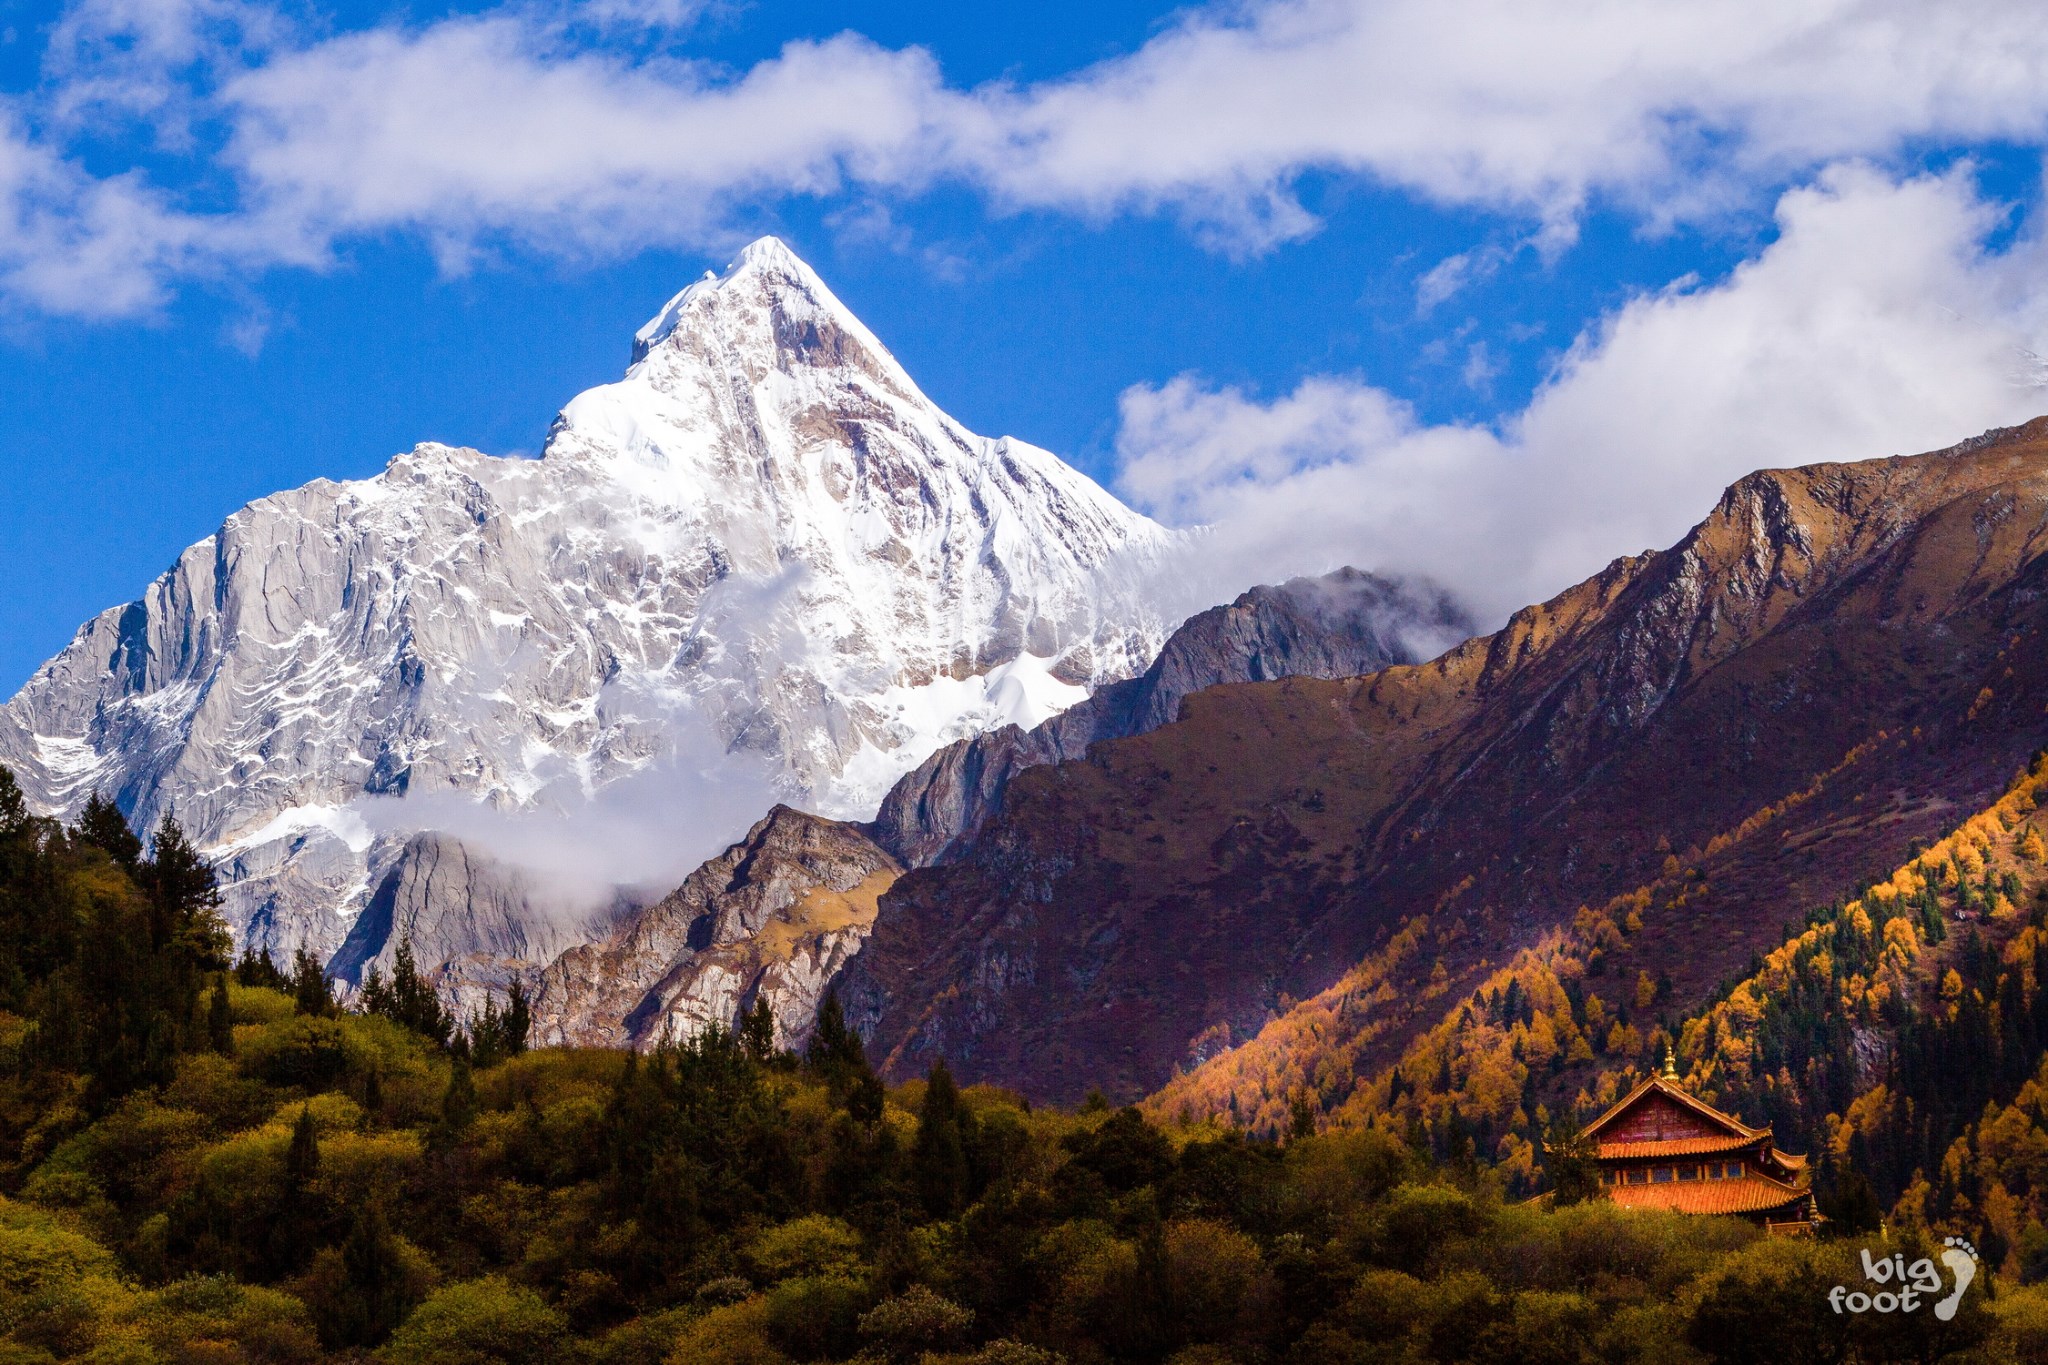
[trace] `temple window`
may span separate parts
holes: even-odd
[[[1675,1170],[1670,1167],[1660,1167],[1653,1170],[1652,1179],[1654,1183],[1667,1183],[1675,1180]]]
[[[1678,1167],[1677,1178],[1681,1181],[1692,1181],[1699,1178],[1700,1172],[1698,1167],[1690,1165]]]

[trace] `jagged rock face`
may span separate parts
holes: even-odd
[[[725,276],[690,286],[641,332],[626,379],[582,394],[563,410],[538,461],[424,444],[360,483],[317,482],[249,504],[187,553],[136,602],[96,617],[0,711],[0,754],[40,810],[70,816],[98,786],[147,830],[170,808],[223,868],[231,928],[258,947],[335,949],[420,830],[445,829],[451,808],[511,811],[572,805],[626,777],[699,772],[737,794],[689,825],[707,857],[776,793],[830,813],[867,815],[894,779],[944,741],[1013,720],[1028,724],[1150,660],[1166,630],[1113,585],[1172,539],[1043,450],[973,435],[937,409],[807,267],[771,238],[748,249]],[[354,961],[385,950],[358,942]]]
[[[1094,741],[1148,730],[1169,719],[1187,694],[1215,683],[1296,675],[1346,676],[1433,651],[1431,644],[1468,636],[1471,628],[1453,604],[1350,569],[1258,589],[1185,622],[1142,676],[1113,684],[1029,731],[1013,725],[947,746],[894,787],[875,822],[858,829],[781,808],[740,843],[700,869],[678,892],[624,924],[607,942],[571,949],[540,976],[536,989],[542,1033],[576,1043],[645,1045],[669,1026],[685,1037],[712,1021],[728,1025],[759,992],[768,995],[787,1037],[807,1038],[824,986],[866,939],[877,894],[907,866],[931,862],[969,839],[1017,771],[1079,755]]]
[[[729,1027],[759,998],[770,1002],[782,1045],[798,1048],[808,1037],[826,986],[872,930],[879,896],[902,874],[902,866],[854,827],[778,805],[737,843],[696,871],[671,895],[624,920],[607,938],[568,950],[539,974],[534,991],[535,1033],[543,1042],[598,1046],[645,1046],[669,1033],[691,1037],[713,1023]]]
[[[431,973],[449,1001],[465,1014],[481,1008],[487,996],[501,993],[536,964],[605,932],[621,912],[608,904],[578,909],[575,904],[538,894],[529,876],[445,835],[427,832],[408,839],[329,964],[329,971],[346,986],[356,986],[374,965],[388,980],[399,943],[409,941],[417,960],[434,965]]]
[[[877,929],[840,981],[841,995],[893,1075],[912,1075],[941,1054],[964,1076],[1068,1100],[1092,1084],[1134,1098],[1326,987],[1408,922],[1429,926],[1416,977],[1359,1006],[1360,1066],[1387,1066],[1487,969],[1592,905],[1658,880],[1669,853],[1691,870],[1683,899],[1654,905],[1628,944],[1627,971],[1669,972],[1679,1013],[1777,939],[1784,921],[1898,865],[1911,845],[1989,803],[2040,744],[2048,674],[2048,418],[1934,455],[1758,473],[1734,485],[1704,522],[1671,550],[1631,558],[1434,661],[1336,682],[1302,678],[1208,689],[1187,699],[1178,722],[1019,774],[963,859],[907,874],[885,898]]]
[[[1346,568],[1328,575],[1253,588],[1232,603],[1200,613],[1181,625],[1143,675],[1107,686],[1028,732],[1013,725],[954,742],[935,753],[891,788],[868,832],[910,867],[934,865],[956,854],[998,805],[1012,778],[1028,767],[1082,758],[1091,743],[1146,733],[1177,718],[1183,698],[1210,686],[1294,677],[1340,678],[1374,672],[1391,664],[1419,662],[1475,633],[1469,618],[1448,597]]]

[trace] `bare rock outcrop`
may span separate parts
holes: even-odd
[[[773,1008],[782,1045],[799,1046],[807,1039],[825,988],[873,928],[878,900],[904,869],[856,827],[778,805],[735,844],[702,866],[668,897],[629,916],[605,939],[567,950],[540,973],[533,993],[537,1040],[575,1045],[646,1046],[670,1031],[685,1038],[714,1023],[729,1027],[760,998]]]

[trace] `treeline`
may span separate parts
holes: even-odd
[[[1824,1294],[1861,1276],[1848,1243],[1767,1241],[1744,1223],[1623,1212],[1597,1199],[1558,1209],[1506,1200],[1501,1175],[1468,1152],[1451,1164],[1384,1130],[1322,1131],[1306,1103],[1271,1140],[1216,1122],[1160,1127],[1135,1109],[1044,1110],[995,1089],[959,1089],[941,1065],[926,1080],[886,1089],[831,1001],[802,1057],[776,1051],[769,1014],[646,1054],[524,1048],[525,1006],[517,997],[458,1027],[405,952],[344,1011],[313,960],[228,959],[210,877],[170,824],[144,849],[102,802],[72,829],[26,817],[16,795],[0,805],[0,915],[6,995],[0,1006],[0,1357],[10,1361],[507,1363],[512,1362],[980,1365],[1426,1362],[2019,1361],[2048,1351],[2048,1294],[1975,1288],[1954,1320],[1836,1315]]]

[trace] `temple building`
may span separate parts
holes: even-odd
[[[1776,1150],[1770,1127],[1752,1128],[1687,1092],[1668,1057],[1662,1073],[1645,1079],[1585,1128],[1585,1136],[1595,1144],[1602,1182],[1614,1203],[1627,1207],[1658,1208],[1693,1214],[1740,1216],[1758,1223],[1775,1233],[1809,1232],[1817,1220],[1806,1159]]]

